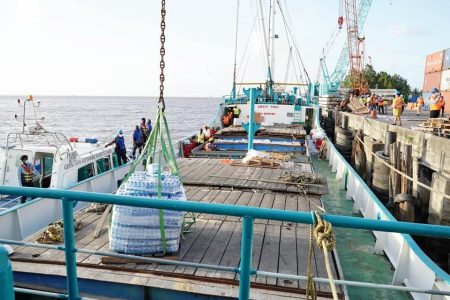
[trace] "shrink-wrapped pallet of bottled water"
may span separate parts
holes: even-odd
[[[115,252],[138,255],[163,253],[163,243],[161,238],[160,219],[160,209],[115,205],[113,208],[110,232],[110,249]],[[148,167],[149,171],[138,171],[132,174],[126,182],[119,189],[116,194],[122,195],[153,198],[157,198],[158,192],[158,166]],[[178,251],[180,237],[184,214],[184,212],[166,210],[162,210],[164,218],[164,228],[166,247],[166,253],[174,253]],[[162,187],[161,198],[170,201],[186,201],[186,196],[179,178],[170,174],[170,172],[163,172],[161,175],[161,183]]]

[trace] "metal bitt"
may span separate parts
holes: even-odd
[[[79,299],[78,292],[77,274],[76,265],[76,252],[74,232],[73,209],[72,200],[65,198],[61,198],[63,214],[64,233],[65,251],[66,264],[67,280],[67,291],[68,299],[72,300]]]
[[[0,245],[0,299],[5,300],[15,300],[14,292],[13,279],[13,275],[11,266],[10,262],[8,258],[8,251],[4,247]]]
[[[241,248],[240,271],[239,300],[245,300],[249,299],[250,287],[251,264],[252,254],[253,230],[253,225],[254,219],[250,216],[245,216],[243,219],[243,224],[241,240]]]

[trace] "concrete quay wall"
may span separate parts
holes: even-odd
[[[450,194],[450,139],[436,136],[429,133],[422,132],[403,127],[393,125],[376,120],[353,114],[341,112],[339,117],[348,116],[348,128],[354,130],[363,130],[364,135],[372,138],[384,144],[387,131],[396,132],[398,142],[412,145],[413,165],[413,192],[414,196],[418,197],[423,206],[428,207],[428,223],[446,225],[450,225],[450,200],[443,197],[440,193]],[[419,169],[422,165],[434,171],[431,182],[421,182],[431,186],[434,192],[429,193],[424,191],[422,187],[418,186],[419,178]],[[370,157],[367,148],[366,150],[366,157]]]
[[[362,129],[364,134],[384,143],[387,131],[397,132],[397,141],[408,144],[412,144],[413,150],[413,157],[423,164],[435,171],[440,172],[445,176],[450,178],[450,139],[436,136],[428,133],[417,131],[407,128],[396,126],[354,114],[341,112],[340,115],[348,116],[349,124],[349,128],[356,130]]]

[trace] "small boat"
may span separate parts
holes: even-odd
[[[35,168],[33,179],[34,187],[42,188],[74,190],[92,192],[113,193],[129,170],[130,164],[119,165],[113,146],[106,146],[98,142],[97,138],[87,138],[83,139],[74,137],[68,138],[64,133],[47,131],[43,126],[44,117],[38,117],[38,111],[39,103],[30,95],[27,100],[18,103],[23,109],[23,115],[15,118],[22,124],[20,131],[8,133],[5,147],[0,150],[0,185],[19,186],[18,168],[20,164],[20,156],[26,155]],[[42,198],[30,199],[21,205],[19,199],[5,194],[0,197],[0,227],[4,229],[0,233],[0,238],[23,238],[61,218],[61,206],[57,201]],[[75,208],[77,210],[84,208],[88,203],[79,202]],[[32,117],[28,117],[27,110],[32,112]]]

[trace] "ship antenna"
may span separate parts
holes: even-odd
[[[236,99],[236,69],[237,53],[238,35],[239,16],[239,5],[240,1],[238,0],[237,1],[237,5],[236,20],[236,24],[235,43],[235,49],[234,62],[233,81],[232,98],[235,99]]]

